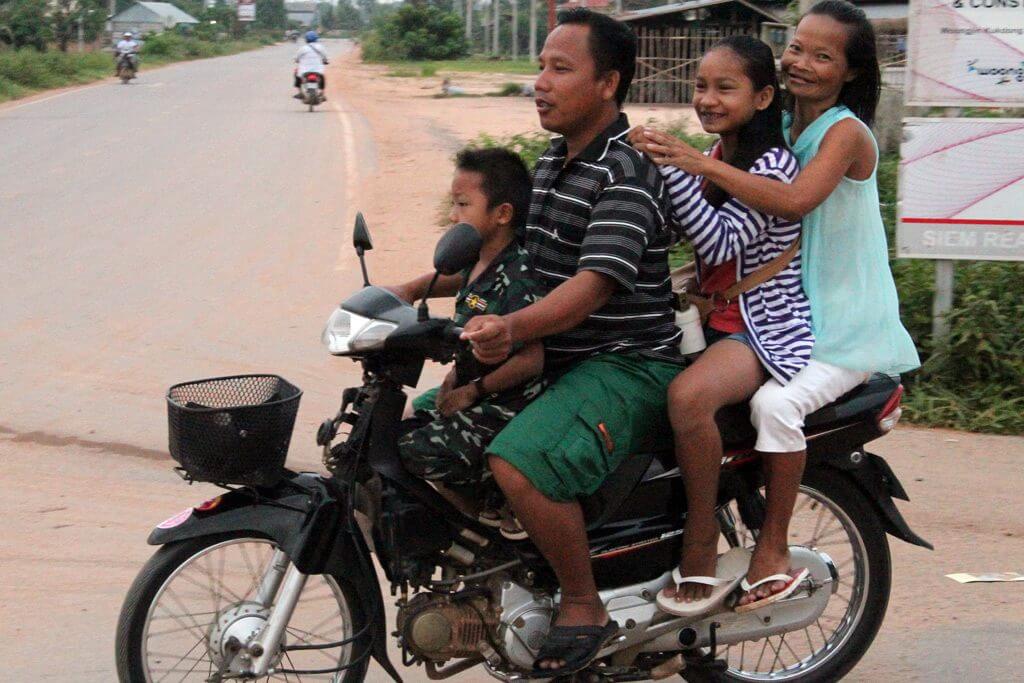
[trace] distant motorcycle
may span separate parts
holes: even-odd
[[[449,363],[459,347],[461,328],[368,283],[363,253],[373,246],[360,214],[353,237],[366,285],[334,309],[322,337],[330,353],[362,364],[362,384],[343,390],[340,410],[321,425],[317,438],[329,474],[295,473],[283,468],[301,391],[275,375],[225,377],[177,385],[167,394],[171,449],[189,480],[217,482],[231,491],[176,515],[154,528],[148,543],[160,546],[127,593],[118,626],[115,655],[121,683],[162,681],[315,680],[363,682],[371,657],[399,681],[385,648],[389,632],[397,639],[404,667],[422,666],[432,681],[473,669],[472,680],[525,681],[559,608],[558,581],[530,542],[513,542],[453,507],[429,484],[404,470],[396,445],[408,388],[417,386],[426,359]],[[879,376],[807,418],[808,460],[790,531],[792,560],[811,572],[794,595],[752,612],[736,612],[731,601],[707,615],[684,619],[663,613],[654,602],[678,560],[684,533],[685,495],[672,451],[635,453],[593,495],[583,500],[594,572],[603,604],[622,629],[585,673],[583,680],[613,683],[675,676],[694,682],[725,681],[823,683],[839,680],[865,654],[882,622],[889,598],[892,568],[887,535],[929,548],[907,525],[891,499],[908,497],[887,463],[864,446],[890,432],[900,417],[901,386],[889,377]],[[722,412],[718,421],[726,447],[719,496],[720,548],[751,548],[766,511],[761,464],[745,403]],[[438,274],[457,274],[477,261],[481,239],[472,226],[459,224],[438,245],[433,261]],[[371,552],[376,554],[397,601],[397,621],[388,624]]]
[[[310,112],[313,112],[315,106],[320,104],[324,101],[320,78],[319,74],[311,72],[302,75],[301,79],[302,83],[301,90],[303,103],[307,105]]]
[[[120,78],[123,84],[128,84],[130,80],[135,79],[137,71],[135,59],[136,52],[126,51],[118,52],[116,73],[118,78]]]

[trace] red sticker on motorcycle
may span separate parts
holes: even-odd
[[[207,512],[212,510],[219,506],[224,495],[221,495],[204,502],[194,508],[198,512]]]
[[[163,529],[170,529],[181,525],[189,519],[193,513],[193,508],[190,507],[178,513],[159,524],[156,528]]]

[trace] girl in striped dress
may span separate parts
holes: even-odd
[[[751,208],[703,178],[663,165],[676,224],[695,249],[700,293],[717,303],[706,324],[707,350],[669,385],[668,405],[674,433],[676,456],[684,481],[688,507],[681,565],[673,574],[673,585],[660,593],[657,601],[665,612],[691,617],[714,609],[739,584],[746,572],[750,554],[741,548],[716,559],[719,532],[715,512],[722,444],[714,414],[724,406],[748,400],[769,377],[785,384],[807,364],[813,343],[808,302],[801,287],[800,258],[795,255],[777,275],[728,301],[721,294],[747,276],[788,255],[792,257],[799,246],[800,223]],[[746,35],[722,39],[703,57],[696,76],[693,105],[705,131],[721,137],[708,156],[779,186],[791,183],[798,176],[799,164],[784,142],[781,125],[782,107],[772,51],[766,44]]]
[[[879,98],[880,76],[874,31],[862,10],[843,0],[825,0],[815,5],[799,22],[792,41],[779,61],[792,101],[792,110],[783,116],[783,133],[804,169],[793,183],[783,187],[709,158],[671,136],[648,130],[633,135],[653,159],[707,179],[750,207],[793,220],[802,219],[802,282],[809,301],[815,341],[810,361],[788,384],[773,376],[751,400],[752,421],[758,432],[757,450],[767,455],[767,511],[737,609],[746,611],[772,603],[794,590],[802,573],[791,567],[787,541],[788,527],[806,458],[806,445],[802,431],[805,416],[848,392],[876,372],[896,374],[917,368],[919,361],[914,344],[900,320],[897,294],[889,265],[885,231],[880,214],[877,184],[878,148],[870,129]]]

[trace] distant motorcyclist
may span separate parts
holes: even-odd
[[[139,63],[138,56],[138,51],[140,46],[139,42],[135,40],[131,32],[127,31],[122,34],[122,39],[116,44],[114,62],[115,60],[115,75],[119,72],[120,63],[123,58],[128,60],[131,66],[133,71],[137,72]]]
[[[294,60],[298,65],[294,77],[294,85],[298,91],[294,97],[301,100],[303,96],[301,91],[302,77],[309,73],[315,73],[319,77],[322,100],[326,100],[325,91],[326,86],[325,73],[325,66],[329,63],[326,51],[318,42],[319,38],[317,32],[310,30],[305,35],[306,45],[300,48]]]

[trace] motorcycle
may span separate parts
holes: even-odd
[[[117,59],[117,66],[116,70],[117,76],[121,80],[122,84],[127,84],[136,77],[137,72],[134,57],[136,53],[132,52],[119,52]]]
[[[372,658],[397,682],[402,678],[385,650],[389,631],[397,639],[403,667],[422,666],[433,681],[477,667],[500,681],[525,681],[557,612],[560,596],[552,570],[529,541],[511,541],[452,506],[434,487],[404,470],[396,447],[408,388],[417,386],[426,360],[449,363],[458,349],[461,330],[449,319],[430,317],[426,297],[418,308],[369,283],[364,255],[373,245],[361,214],[353,234],[365,286],[334,309],[321,338],[331,354],[360,362],[363,384],[342,390],[340,410],[321,424],[316,437],[328,475],[279,470],[213,475],[194,462],[184,476],[222,484],[229,492],[180,513],[154,528],[147,542],[160,547],[139,574],[126,596],[115,639],[120,681],[199,680],[211,682],[265,678],[363,681]],[[882,623],[889,597],[892,571],[887,534],[927,549],[932,547],[909,528],[892,500],[908,498],[892,469],[864,446],[890,432],[899,420],[902,386],[880,375],[807,418],[808,460],[791,527],[793,563],[811,571],[795,594],[746,614],[734,611],[735,597],[714,613],[685,619],[661,612],[654,601],[680,556],[686,500],[672,453],[636,453],[591,496],[583,501],[594,571],[603,603],[621,629],[579,680],[610,682],[679,676],[689,681],[835,681],[860,661]],[[719,494],[720,549],[752,546],[764,517],[763,476],[745,406],[735,406],[718,415],[726,450]],[[230,465],[260,430],[254,406],[234,412],[214,409],[217,401],[179,398],[204,420],[194,436],[208,438],[206,430],[225,429],[242,444],[233,454],[220,443],[213,452]],[[475,262],[481,239],[472,226],[460,223],[442,237],[433,256],[437,274],[456,274]],[[381,586],[370,556],[376,556],[398,607],[396,623],[386,625]],[[273,392],[251,400],[262,408],[294,399],[298,390],[282,380]]]
[[[308,105],[309,111],[313,112],[315,106],[323,102],[320,77],[317,73],[306,73],[301,76],[303,103]]]

